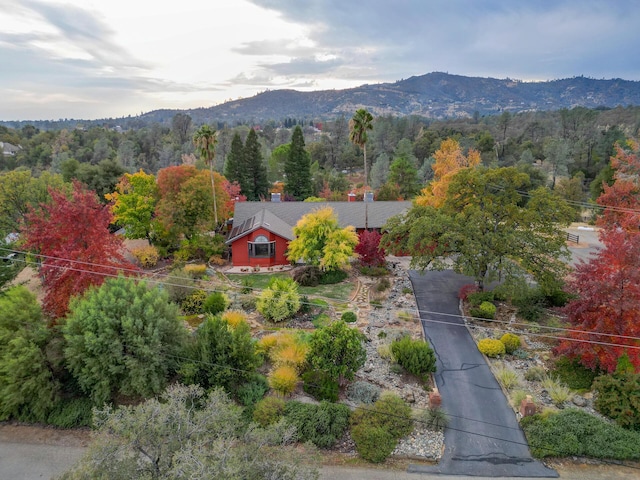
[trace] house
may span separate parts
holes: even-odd
[[[358,232],[367,229],[381,229],[390,217],[400,214],[411,208],[413,202],[405,201],[359,202],[273,202],[235,202],[233,222],[226,244],[231,245],[233,267],[266,267],[289,264],[286,254],[288,242],[294,239],[293,228],[304,215],[320,208],[332,207],[341,228],[352,225]]]
[[[22,147],[13,145],[7,142],[0,142],[0,152],[4,155],[8,156],[12,156],[16,155],[20,150],[21,148]]]

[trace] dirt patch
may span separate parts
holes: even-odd
[[[21,271],[11,283],[11,285],[22,285],[24,286],[37,297],[38,302],[41,303],[44,297],[44,292],[41,280],[37,272],[34,268],[27,266]]]
[[[28,444],[39,444],[63,446],[74,447],[87,447],[91,439],[91,429],[60,429],[48,426],[32,425],[27,425],[11,422],[0,422],[0,442],[4,442]]]

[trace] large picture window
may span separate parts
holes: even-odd
[[[256,258],[270,258],[275,257],[275,241],[270,242],[267,237],[263,235],[260,235],[255,238],[253,242],[248,242],[249,256]]]

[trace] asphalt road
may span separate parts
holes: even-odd
[[[442,458],[436,466],[411,465],[408,472],[495,477],[557,477],[557,473],[532,458],[524,434],[520,428],[514,413],[483,357],[459,315],[459,303],[457,293],[463,284],[473,283],[471,279],[458,275],[451,271],[428,271],[423,274],[411,270],[410,275],[426,337],[434,349],[437,359],[435,380],[441,395],[443,408],[450,416],[449,424],[445,431],[445,450]]]

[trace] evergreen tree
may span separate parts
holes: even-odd
[[[372,188],[376,190],[380,188],[386,182],[388,178],[390,165],[389,158],[385,153],[378,156],[371,169],[370,176],[371,177],[370,182]]]
[[[312,187],[310,167],[310,155],[306,152],[302,129],[297,125],[292,136],[291,146],[288,157],[285,164],[285,172],[286,176],[285,187],[285,192],[293,197],[297,200],[303,200],[312,195]]]
[[[243,152],[244,166],[244,174],[246,179],[247,189],[243,191],[249,201],[257,201],[267,196],[269,187],[267,176],[267,171],[263,161],[260,144],[255,130],[251,129],[247,137]]]
[[[243,143],[240,135],[236,132],[233,137],[231,144],[230,150],[227,156],[224,171],[224,175],[230,183],[237,182],[241,187],[241,192],[245,195],[247,194],[245,190],[247,186],[244,177],[243,161],[244,149]]]

